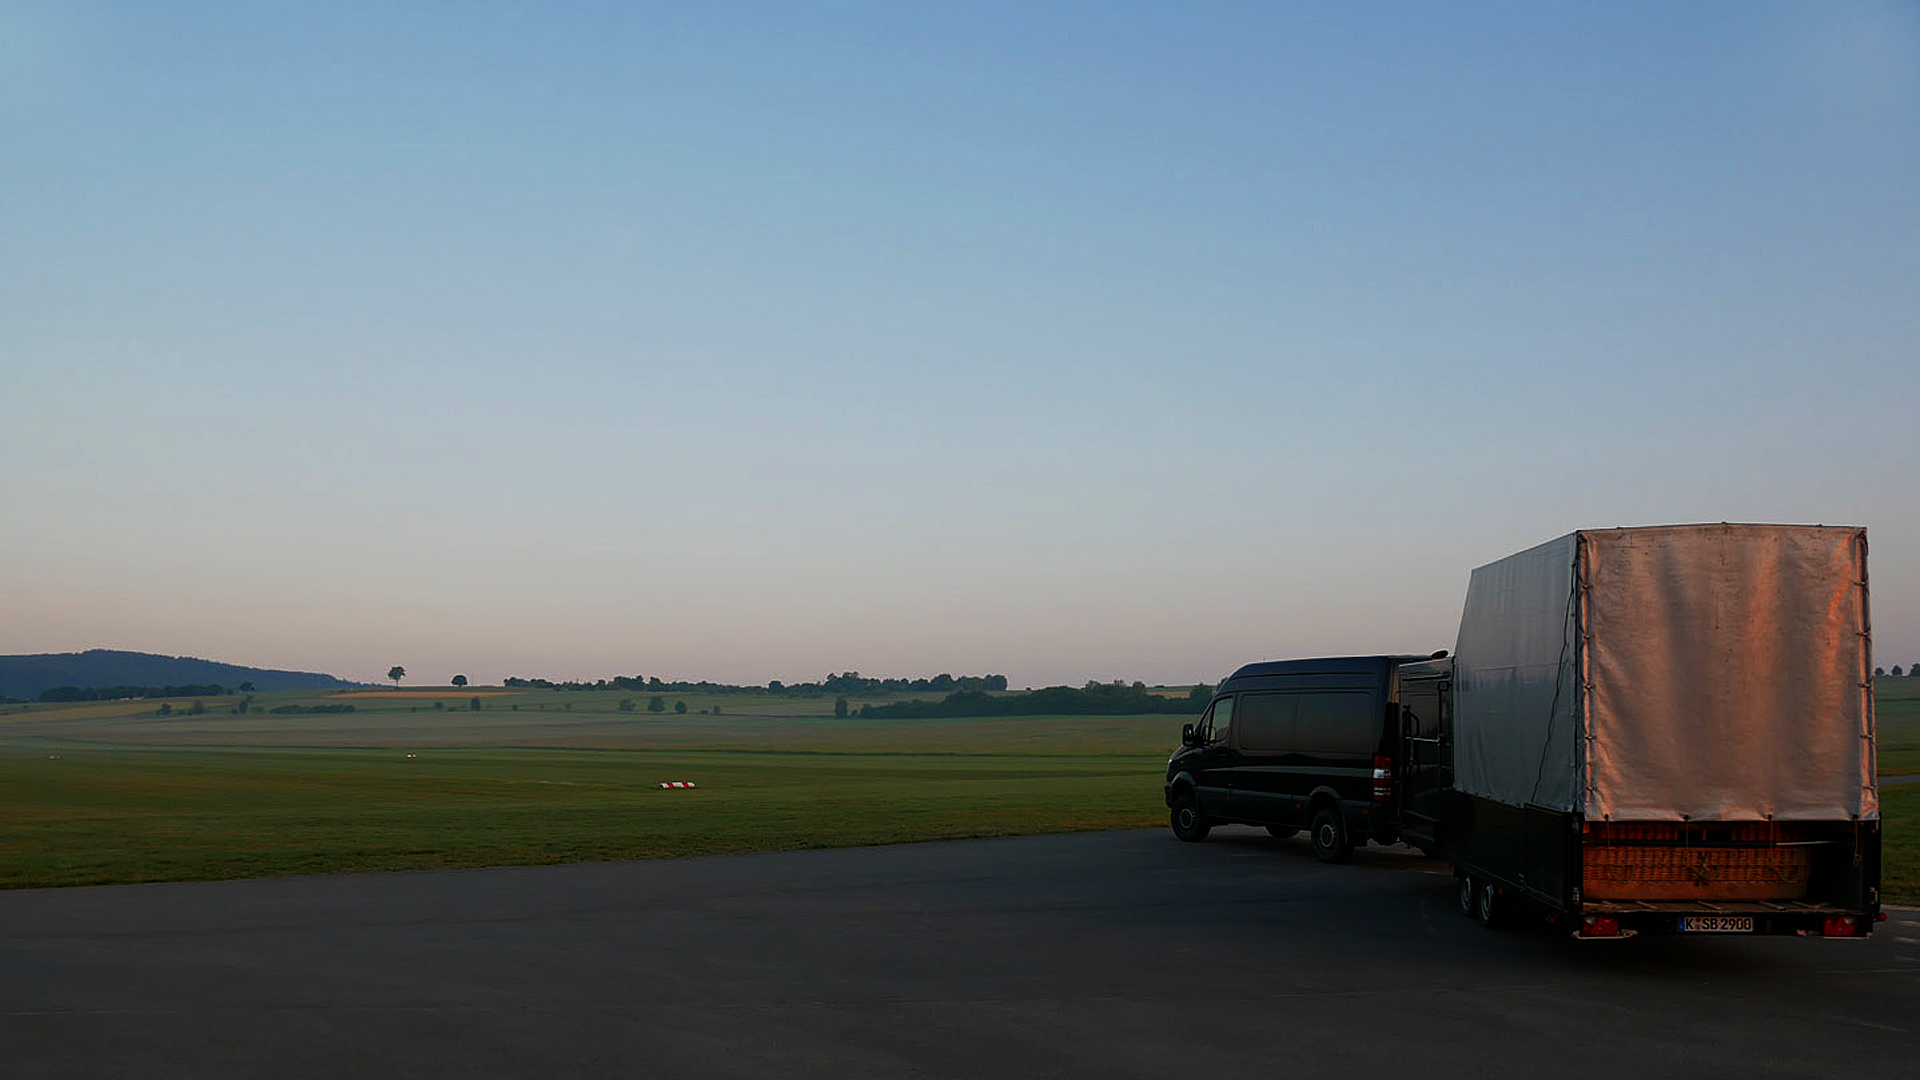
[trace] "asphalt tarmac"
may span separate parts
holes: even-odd
[[[854,1077],[1577,1077],[1913,1077],[1920,1068],[1920,916],[1897,910],[1870,941],[1712,937],[1576,942],[1543,932],[1490,932],[1456,914],[1448,871],[1406,849],[1364,848],[1348,866],[1319,865],[1303,843],[1234,827],[1197,846],[1155,830],[648,862],[0,892],[0,1076],[27,1077]]]

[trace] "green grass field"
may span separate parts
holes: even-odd
[[[1161,824],[1160,766],[1177,739],[1180,715],[867,721],[833,718],[831,698],[665,695],[688,703],[687,714],[645,712],[648,694],[540,691],[482,697],[479,712],[468,707],[476,692],[448,690],[379,697],[257,695],[258,707],[352,701],[353,714],[233,714],[234,698],[204,700],[205,714],[158,716],[155,702],[0,706],[0,887],[229,878],[304,872],[524,864],[821,847]],[[1920,784],[1883,789],[1888,897],[1920,901]],[[1920,773],[1920,684],[1920,680],[1882,680],[1879,696],[1883,774]],[[674,779],[694,781],[695,789],[660,789]],[[617,707],[628,696],[638,699],[634,713]]]
[[[1920,784],[1884,788],[1881,794],[1883,825],[1883,895],[1890,901],[1911,904],[1920,903]]]
[[[303,872],[520,864],[852,845],[1154,824],[1161,817],[1153,758],[963,754],[453,748],[405,754],[378,750],[74,748],[31,754],[12,747],[0,759],[6,818],[0,829],[0,886],[215,878]],[[695,789],[660,789],[666,780],[692,780]]]
[[[301,872],[521,864],[834,846],[1150,825],[1161,821],[1160,769],[1182,716],[873,721],[832,717],[833,699],[666,695],[689,704],[685,714],[619,710],[624,693],[535,691],[481,698],[481,710],[469,709],[474,691],[384,697],[256,696],[256,706],[354,702],[353,714],[284,715],[228,712],[236,699],[206,699],[204,715],[157,716],[157,702],[0,707],[0,887],[218,878]],[[662,790],[661,781],[692,780],[697,788]]]
[[[1903,677],[1875,679],[1876,718],[1878,723],[1877,740],[1879,771],[1884,776],[1920,774],[1920,678]]]

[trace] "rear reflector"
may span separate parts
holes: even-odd
[[[1832,937],[1860,936],[1861,931],[1859,921],[1855,916],[1849,915],[1826,916],[1822,924],[1822,935]]]
[[[1378,802],[1390,801],[1392,794],[1392,759],[1384,755],[1375,755],[1373,759],[1372,778],[1372,800]]]
[[[1581,932],[1583,936],[1596,937],[1610,937],[1619,936],[1620,928],[1617,918],[1612,916],[1590,915],[1584,918]]]

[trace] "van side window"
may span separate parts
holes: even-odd
[[[1295,717],[1298,695],[1286,693],[1255,693],[1239,695],[1239,747],[1245,751],[1293,749]]]
[[[1226,742],[1230,734],[1234,701],[1233,697],[1226,697],[1215,701],[1211,711],[1209,721],[1210,732],[1208,742]]]
[[[1294,745],[1305,751],[1364,754],[1372,752],[1379,737],[1380,723],[1374,696],[1365,692],[1316,691],[1299,694],[1294,740]]]

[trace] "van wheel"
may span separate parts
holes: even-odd
[[[1323,862],[1334,863],[1343,861],[1351,854],[1352,846],[1341,814],[1337,808],[1332,806],[1324,806],[1314,815],[1311,826],[1311,840],[1315,855]]]
[[[1265,830],[1273,837],[1279,839],[1286,839],[1297,835],[1300,830],[1296,827],[1288,826],[1268,825]]]
[[[1481,925],[1490,929],[1501,929],[1508,921],[1510,905],[1509,899],[1498,891],[1492,882],[1483,882],[1478,885],[1477,893],[1476,914]]]
[[[1460,914],[1465,917],[1478,917],[1478,885],[1470,875],[1462,873],[1457,875],[1457,903]]]
[[[1190,791],[1177,796],[1171,807],[1170,817],[1172,832],[1183,841],[1196,842],[1204,840],[1210,831],[1211,823],[1200,812],[1197,800]]]

